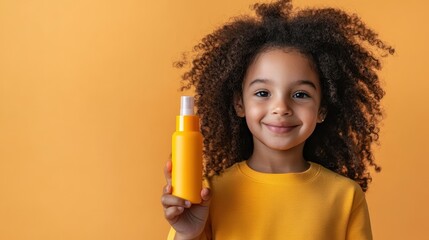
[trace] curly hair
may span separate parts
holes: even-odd
[[[347,13],[339,9],[329,8],[293,10],[290,0],[280,0],[270,4],[253,4],[256,16],[241,16],[233,18],[227,23],[202,39],[193,49],[194,58],[191,63],[185,58],[175,63],[177,68],[185,68],[187,64],[192,66],[182,75],[182,90],[194,87],[197,112],[201,119],[201,131],[204,137],[205,176],[209,177],[218,174],[235,163],[248,159],[253,152],[253,139],[244,119],[237,116],[233,104],[235,95],[242,95],[242,83],[248,67],[258,54],[270,48],[293,48],[308,57],[314,65],[319,77],[322,89],[322,108],[328,112],[323,124],[318,124],[315,130],[305,143],[303,152],[304,158],[320,164],[329,169],[356,181],[365,192],[368,188],[368,183],[372,180],[369,170],[371,166],[378,172],[381,168],[375,163],[371,145],[379,139],[379,125],[382,115],[380,101],[384,95],[377,73],[381,68],[380,57],[385,57],[394,53],[394,49],[379,39],[377,34],[365,25],[357,15]]]

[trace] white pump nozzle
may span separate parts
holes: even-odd
[[[184,116],[187,115],[194,115],[194,101],[193,97],[189,96],[181,96],[181,102],[180,115]]]

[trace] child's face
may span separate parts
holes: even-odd
[[[242,98],[235,98],[235,106],[238,116],[245,117],[248,126],[253,136],[255,149],[259,149],[267,147],[273,150],[287,150],[299,146],[303,147],[306,139],[311,135],[315,128],[317,123],[322,121],[324,117],[320,110],[321,94],[321,89],[318,76],[311,66],[309,61],[306,57],[295,50],[289,49],[272,49],[267,51],[260,53],[249,67],[244,80]]]

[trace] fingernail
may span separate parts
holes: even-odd
[[[185,201],[185,203],[186,207],[190,207],[191,206],[191,202],[189,201]]]
[[[183,212],[184,210],[184,208],[182,207],[178,207],[179,212]]]

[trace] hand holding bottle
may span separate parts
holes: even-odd
[[[168,161],[165,167],[164,173],[166,178],[167,183],[164,188],[161,200],[164,210],[165,217],[172,227],[175,229],[176,233],[175,239],[197,239],[203,231],[207,221],[209,212],[210,196],[210,190],[204,187],[201,191],[201,198],[202,200],[200,204],[192,204],[188,201],[170,194],[172,193],[171,177],[172,165],[171,161]]]
[[[176,230],[175,239],[198,239],[204,229],[208,217],[210,193],[209,189],[202,187],[202,163],[203,155],[202,136],[199,130],[199,118],[194,113],[194,99],[189,96],[181,96],[180,115],[176,117],[176,130],[172,137],[172,161],[168,161],[165,170],[165,176],[167,181],[161,201],[164,208],[165,217],[172,227]]]

